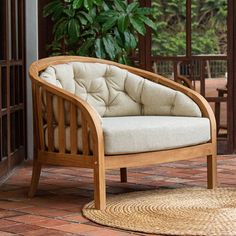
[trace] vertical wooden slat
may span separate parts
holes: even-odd
[[[47,92],[46,93],[46,105],[47,121],[47,128],[48,144],[48,149],[49,151],[53,151],[54,149],[54,137],[53,120],[53,112],[52,99],[52,95]]]
[[[88,128],[88,124],[85,117],[84,116],[83,114],[82,117],[82,137],[83,149],[83,153],[84,155],[88,155],[89,153],[89,141]]]
[[[23,145],[25,148],[26,150],[27,146],[27,142],[26,127],[26,110],[27,112],[26,105],[26,82],[25,78],[26,78],[25,53],[26,53],[25,48],[26,43],[25,36],[25,7],[26,1],[24,0],[20,0],[18,4],[19,14],[18,12],[19,20],[19,35],[18,40],[19,38],[18,58],[22,60],[21,71],[21,80],[23,93],[23,102],[24,106],[23,113],[23,120],[22,124],[23,128],[23,138],[22,136],[23,141]],[[20,52],[21,50],[21,54]]]
[[[174,81],[178,81],[177,80],[179,74],[178,69],[178,62],[174,61],[173,60],[174,67],[173,65],[174,71]]]
[[[149,30],[145,35],[145,36],[138,35],[138,46],[139,50],[138,54],[139,62],[139,68],[144,69],[146,69],[146,63],[147,59],[146,50],[146,41],[150,40],[150,35],[147,35],[151,32]],[[145,7],[146,7],[146,2],[143,0],[142,0],[138,3],[140,3],[140,6]]]
[[[11,50],[12,48],[11,53],[11,59],[16,60],[16,44],[17,40],[16,35],[16,20],[18,16],[16,14],[16,2],[15,0],[11,0]]]
[[[7,114],[7,119],[6,123],[7,129],[7,155],[8,161],[7,159],[8,165],[8,172],[10,169],[11,163],[10,159],[11,151],[11,139],[10,134],[11,134],[10,115],[10,92],[11,94],[10,87],[10,38],[11,26],[9,20],[11,12],[10,11],[10,6],[11,2],[10,1],[6,1],[6,61],[6,78],[4,78],[6,81],[6,88],[7,86],[6,92],[7,102],[6,106]]]
[[[6,30],[5,28],[6,26],[6,19],[5,15],[6,13],[5,1],[3,0],[4,1],[0,1],[0,33],[1,37],[0,46],[0,60],[5,60],[6,58],[6,45],[5,47],[6,41],[6,32],[5,34]]]
[[[201,60],[200,63],[200,67],[201,65],[200,70],[200,76],[201,86],[200,90],[201,94],[205,97],[206,93],[205,78],[205,74],[206,62],[205,60]]]
[[[0,64],[0,163],[2,160],[2,96],[1,98],[2,94],[1,96],[2,90],[2,68]]]
[[[2,67],[0,64],[0,114],[1,116],[2,108]]]
[[[38,121],[39,138],[40,142],[40,147],[38,147],[42,150],[45,150],[44,132],[43,125],[42,108],[42,99],[41,94],[42,90],[40,93],[40,87],[35,86],[36,93],[35,97],[36,97],[37,104],[36,102],[37,111],[37,115],[36,118]]]
[[[95,208],[98,209],[103,210],[106,206],[106,179],[105,166],[104,147],[103,142],[100,146],[98,140],[95,139],[93,145],[94,156],[93,154],[94,162],[94,194]],[[92,135],[94,131],[92,126],[91,129]]]
[[[36,113],[37,109],[37,99],[36,94],[37,96],[36,91],[36,84],[34,83],[32,83],[32,95],[33,109],[34,113],[33,111],[33,120],[34,134],[34,138],[33,136],[34,142],[34,158],[38,157],[37,156],[37,152],[39,148],[38,146],[39,140],[38,142],[39,138],[39,130],[38,126],[37,117],[38,117]]]
[[[235,94],[236,88],[236,79],[235,81],[236,75],[236,4],[235,0],[228,0],[227,3],[228,3],[228,7],[227,34],[227,39],[228,43],[227,44],[228,68],[228,79],[227,84],[228,92],[227,113],[228,143],[228,152],[231,153],[235,153],[236,151],[236,123],[235,125],[236,119],[236,92]]]
[[[10,97],[11,101],[11,105],[14,106],[16,103],[16,83],[15,83],[17,79],[16,77],[15,68],[17,66],[11,66],[10,69],[10,78],[11,82],[10,80],[11,90]]]
[[[18,30],[19,28],[18,35],[18,57],[19,61],[20,59],[24,60],[25,55],[24,55],[25,53],[23,49],[24,49],[25,41],[25,17],[24,10],[25,0],[20,0],[18,3],[18,18],[19,16],[18,23]]]
[[[189,57],[192,55],[192,39],[191,35],[192,31],[192,17],[191,12],[192,14],[191,3],[192,5],[191,0],[186,0],[186,56]]]
[[[213,189],[217,187],[217,155],[215,154],[213,155],[208,155],[207,158],[207,181],[208,189]]]
[[[145,46],[145,69],[151,71],[153,70],[153,60],[151,60],[152,52],[152,31],[150,27],[146,27],[146,31]],[[150,0],[146,0],[145,3],[145,7],[150,7],[151,9],[152,4],[151,2],[153,1]]]
[[[61,153],[65,153],[65,119],[64,114],[65,116],[64,109],[64,100],[62,98],[58,97],[58,134],[59,138],[58,136],[59,142],[59,152]]]
[[[71,150],[71,154],[76,154],[77,152],[77,112],[76,107],[75,105],[71,103],[70,106],[70,138]]]

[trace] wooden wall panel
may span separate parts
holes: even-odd
[[[0,95],[0,171],[0,178],[4,176],[8,173],[25,158],[26,142],[25,115],[26,111],[25,102],[25,0],[2,0],[0,3],[0,34],[3,35],[0,42]]]

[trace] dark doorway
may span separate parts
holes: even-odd
[[[4,176],[24,159],[26,150],[25,114],[25,34],[25,0],[0,0],[0,33],[1,37],[0,44],[0,117],[0,178]]]

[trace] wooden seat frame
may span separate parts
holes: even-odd
[[[108,169],[120,168],[121,179],[122,183],[127,181],[127,167],[138,167],[152,164],[163,163],[194,158],[203,156],[207,156],[207,186],[211,189],[217,186],[216,155],[216,127],[215,118],[211,108],[207,101],[200,95],[196,92],[161,76],[153,73],[132,67],[105,60],[92,58],[72,56],[60,56],[42,59],[35,62],[30,66],[29,74],[32,81],[33,103],[34,127],[34,154],[32,178],[29,193],[30,198],[35,195],[39,181],[42,165],[58,165],[93,169],[94,177],[94,197],[96,209],[104,209],[106,205],[106,195],[105,170]],[[191,98],[199,106],[203,117],[210,119],[211,135],[211,139],[208,143],[176,149],[142,153],[117,155],[108,156],[104,154],[104,139],[101,121],[96,112],[88,103],[80,98],[41,79],[38,75],[49,66],[69,62],[78,62],[101,63],[109,65],[113,65],[150,80],[171,88],[182,92]],[[59,150],[54,150],[53,119],[53,112],[52,97],[57,97],[58,115]],[[69,105],[70,111],[70,134],[71,152],[66,151],[65,140],[65,102]],[[82,122],[82,138],[83,148],[82,153],[77,150],[77,131],[78,125],[77,120],[78,110],[80,110]],[[44,111],[42,109],[42,102],[41,95],[43,91],[46,98],[46,105]],[[93,141],[92,154],[89,150],[89,135],[91,135]],[[48,144],[45,145],[44,128],[47,124],[47,134]],[[47,115],[47,121],[42,117],[45,111]]]

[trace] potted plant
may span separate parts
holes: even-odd
[[[129,55],[137,48],[138,38],[138,34],[144,35],[146,31],[146,26],[148,26],[155,30],[155,25],[150,18],[153,11],[149,8],[140,7],[138,0],[129,3],[125,0],[54,0],[44,7],[44,16],[46,17],[50,16],[54,24],[53,31],[53,42],[49,46],[53,55],[65,54],[87,56],[109,59],[125,64],[129,64]]]

